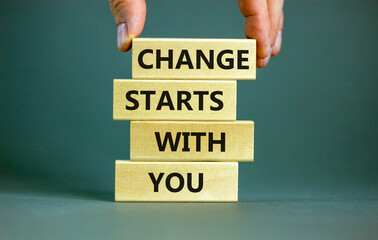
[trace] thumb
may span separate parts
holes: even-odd
[[[145,0],[109,0],[111,10],[116,22],[117,28],[117,45],[120,51],[123,52],[130,50],[132,43],[132,39],[139,36],[143,29],[145,21],[146,15],[146,5]]]
[[[245,18],[245,33],[246,37],[252,39],[256,39],[257,43],[257,59],[264,59],[269,57],[270,45],[270,25],[268,9],[267,2],[266,0],[238,0],[240,10],[242,14]]]

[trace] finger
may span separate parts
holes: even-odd
[[[272,56],[276,56],[280,51],[282,43],[282,33],[283,27],[284,15],[282,14],[280,21],[278,33],[275,44],[272,51]]]
[[[146,15],[146,5],[145,0],[109,0],[111,10],[116,22],[117,28],[117,45],[120,51],[125,52],[131,48],[132,40],[134,37],[138,37],[141,33],[143,29],[145,21]]]
[[[269,13],[270,27],[270,47],[274,47],[277,37],[278,34],[280,21],[283,13],[283,8],[284,0],[267,0],[267,4]]]
[[[269,54],[270,40],[270,27],[268,9],[266,0],[238,0],[240,10],[246,20],[245,25],[245,33],[246,37],[252,39],[256,39],[257,43],[257,59],[263,59],[267,58]]]
[[[256,60],[256,64],[257,68],[263,68],[267,65],[269,61],[271,56],[272,48],[270,48],[269,52],[267,57],[263,59],[258,59]]]

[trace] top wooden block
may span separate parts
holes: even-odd
[[[142,38],[137,38],[133,40],[132,61],[132,79],[196,79],[218,80],[222,79],[227,80],[254,80],[256,77],[256,41],[252,39],[186,39]]]

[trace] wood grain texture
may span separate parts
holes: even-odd
[[[115,201],[148,202],[156,201],[175,202],[237,202],[238,198],[238,163],[221,163],[199,162],[201,163],[190,162],[180,163],[176,162],[172,163],[156,162],[134,162],[117,160],[115,171]]]
[[[229,80],[254,80],[256,77],[256,41],[252,39],[200,39],[138,38],[133,39],[132,58],[132,78],[135,79],[203,79],[214,80],[218,79]]]
[[[114,79],[113,116],[114,120],[211,120],[215,121],[228,120],[236,120],[236,81],[217,81],[179,80],[175,81],[171,80],[122,80]]]
[[[130,160],[137,161],[235,161],[242,162],[253,161],[254,125],[253,121],[217,122],[153,121],[131,121],[130,128]]]

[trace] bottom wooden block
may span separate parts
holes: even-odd
[[[117,160],[115,170],[115,201],[128,201],[133,202],[137,201],[144,202],[156,202],[160,201],[169,202],[237,202],[238,198],[238,163],[232,162],[134,162]]]

